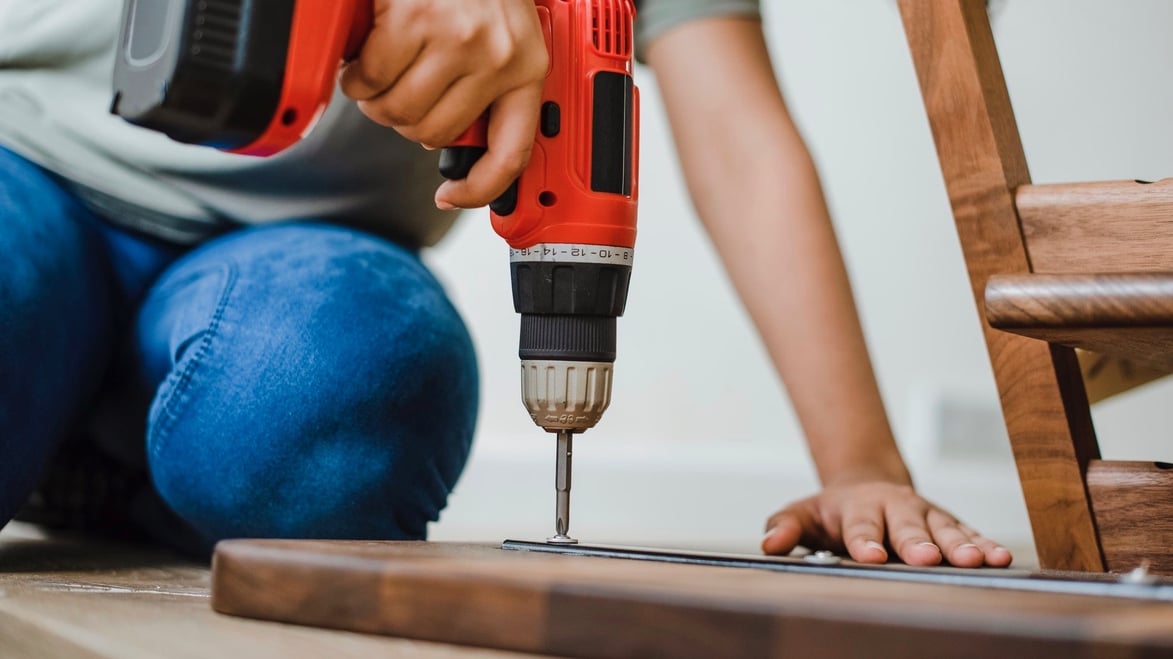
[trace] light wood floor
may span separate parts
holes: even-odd
[[[209,568],[205,565],[192,563],[160,551],[64,537],[45,538],[36,527],[13,523],[0,532],[0,656],[8,658],[107,657],[130,658],[279,657],[286,658],[313,657],[514,657],[529,656],[247,620],[216,614],[209,606]]]

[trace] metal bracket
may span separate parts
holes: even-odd
[[[770,571],[936,584],[1064,594],[1073,594],[1173,602],[1173,579],[1150,577],[1144,582],[1121,582],[1118,575],[1110,574],[1050,571],[1046,572],[997,568],[917,567],[894,563],[878,565],[862,564],[831,555],[834,561],[808,561],[802,557],[743,555],[604,545],[558,545],[539,542],[505,540],[501,546],[502,550],[620,559],[653,561],[716,567],[761,569]]]

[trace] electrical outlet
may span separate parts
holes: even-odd
[[[928,410],[930,417],[928,427],[933,447],[937,457],[952,459],[1001,457],[1010,454],[1010,444],[1000,406],[981,397],[954,392],[944,391],[937,394]]]

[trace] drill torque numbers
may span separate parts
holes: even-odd
[[[544,243],[530,247],[510,250],[510,262],[584,263],[618,265],[631,265],[634,259],[634,250],[629,247],[599,245]]]

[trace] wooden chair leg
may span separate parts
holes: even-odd
[[[1046,568],[1102,572],[1105,567],[1085,480],[1089,461],[1100,457],[1077,361],[1072,349],[991,329],[985,318],[983,299],[987,280],[991,274],[1030,272],[1031,268],[1015,205],[1015,188],[1031,182],[989,23],[985,0],[900,0],[900,8],[971,281],[1032,526],[1041,565]]]

